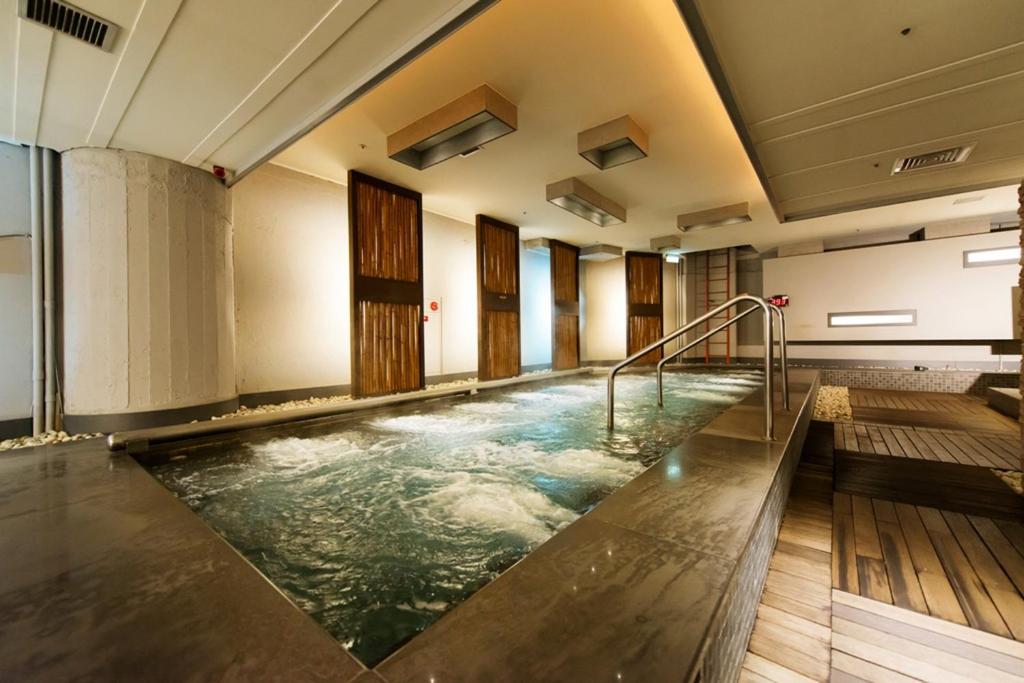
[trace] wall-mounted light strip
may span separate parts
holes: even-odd
[[[1021,249],[1018,245],[1013,247],[1007,247],[973,250],[965,250],[963,253],[963,264],[965,268],[970,267],[990,266],[997,265],[1016,264],[1020,262],[1021,256]]]
[[[832,313],[828,313],[828,327],[864,327],[887,326],[916,326],[916,310],[891,310],[889,311],[875,311]]]

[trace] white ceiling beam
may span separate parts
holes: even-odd
[[[271,102],[376,4],[377,0],[338,0],[327,12],[236,106],[195,146],[183,160],[185,164],[200,165]]]
[[[87,144],[94,147],[107,147],[125,114],[137,90],[182,4],[182,0],[143,0],[109,81],[106,90],[98,108],[87,139]]]
[[[26,144],[36,144],[50,58],[53,34],[52,30],[18,19],[13,117],[11,138],[16,142]]]

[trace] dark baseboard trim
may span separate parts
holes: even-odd
[[[161,426],[182,424],[197,420],[205,420],[211,417],[237,411],[240,401],[236,398],[207,404],[170,409],[125,413],[88,415],[64,415],[63,420],[64,430],[70,433],[85,433],[125,431]]]
[[[4,440],[14,438],[32,435],[32,428],[33,422],[31,417],[27,418],[20,418],[0,421],[0,440]]]
[[[982,372],[990,374],[1014,374],[1020,372],[1020,361],[1005,361],[1001,364],[997,361],[910,360],[842,359],[831,359],[791,357],[789,361],[791,367],[808,367],[818,369],[837,369],[871,371],[914,370],[915,366],[922,366],[933,372]],[[746,356],[732,357],[732,364],[753,365],[763,364],[763,358]],[[683,364],[705,365],[703,359],[687,358]],[[724,357],[712,357],[711,364],[724,364]],[[971,364],[970,368],[954,367],[958,364]]]

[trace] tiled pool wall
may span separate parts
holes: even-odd
[[[825,385],[867,389],[955,393],[967,394],[985,397],[988,387],[1013,388],[1021,387],[1021,373],[1015,368],[1007,371],[952,369],[930,369],[919,371],[904,367],[853,367],[825,362],[794,359],[790,361],[790,367],[817,369],[821,374],[821,384]],[[729,367],[744,366],[761,367],[758,360],[744,357],[732,364],[712,363],[711,367]],[[684,367],[704,367],[702,363],[687,363]]]
[[[700,681],[734,681],[738,679],[756,617],[757,609],[789,494],[808,430],[819,383],[814,382],[766,497],[759,517],[746,549],[739,559],[710,633],[700,669]]]
[[[960,370],[928,370],[922,371],[885,369],[821,368],[822,384],[855,388],[931,392],[957,393],[984,396],[988,387],[1017,387],[1020,382],[1020,372],[995,372]]]

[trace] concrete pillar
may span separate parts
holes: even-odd
[[[1024,229],[1021,229],[1021,236],[1022,256],[1021,265],[1021,269],[1019,281],[1019,289],[1022,298],[1020,310],[1021,320],[1021,329],[1024,329]],[[1018,213],[1021,227],[1024,228],[1024,181],[1022,182],[1018,189]],[[1021,425],[1021,430],[1022,446],[1024,446],[1024,410],[1023,408],[1020,415]],[[1024,396],[1024,367],[1022,367],[1020,385],[1022,392]],[[1024,467],[1024,448],[1022,448],[1021,463],[1023,469]]]
[[[62,154],[63,369],[64,423],[69,431],[105,431],[184,422],[232,410],[237,407],[232,246],[232,210],[230,192],[208,172],[145,154],[115,150],[81,148]]]

